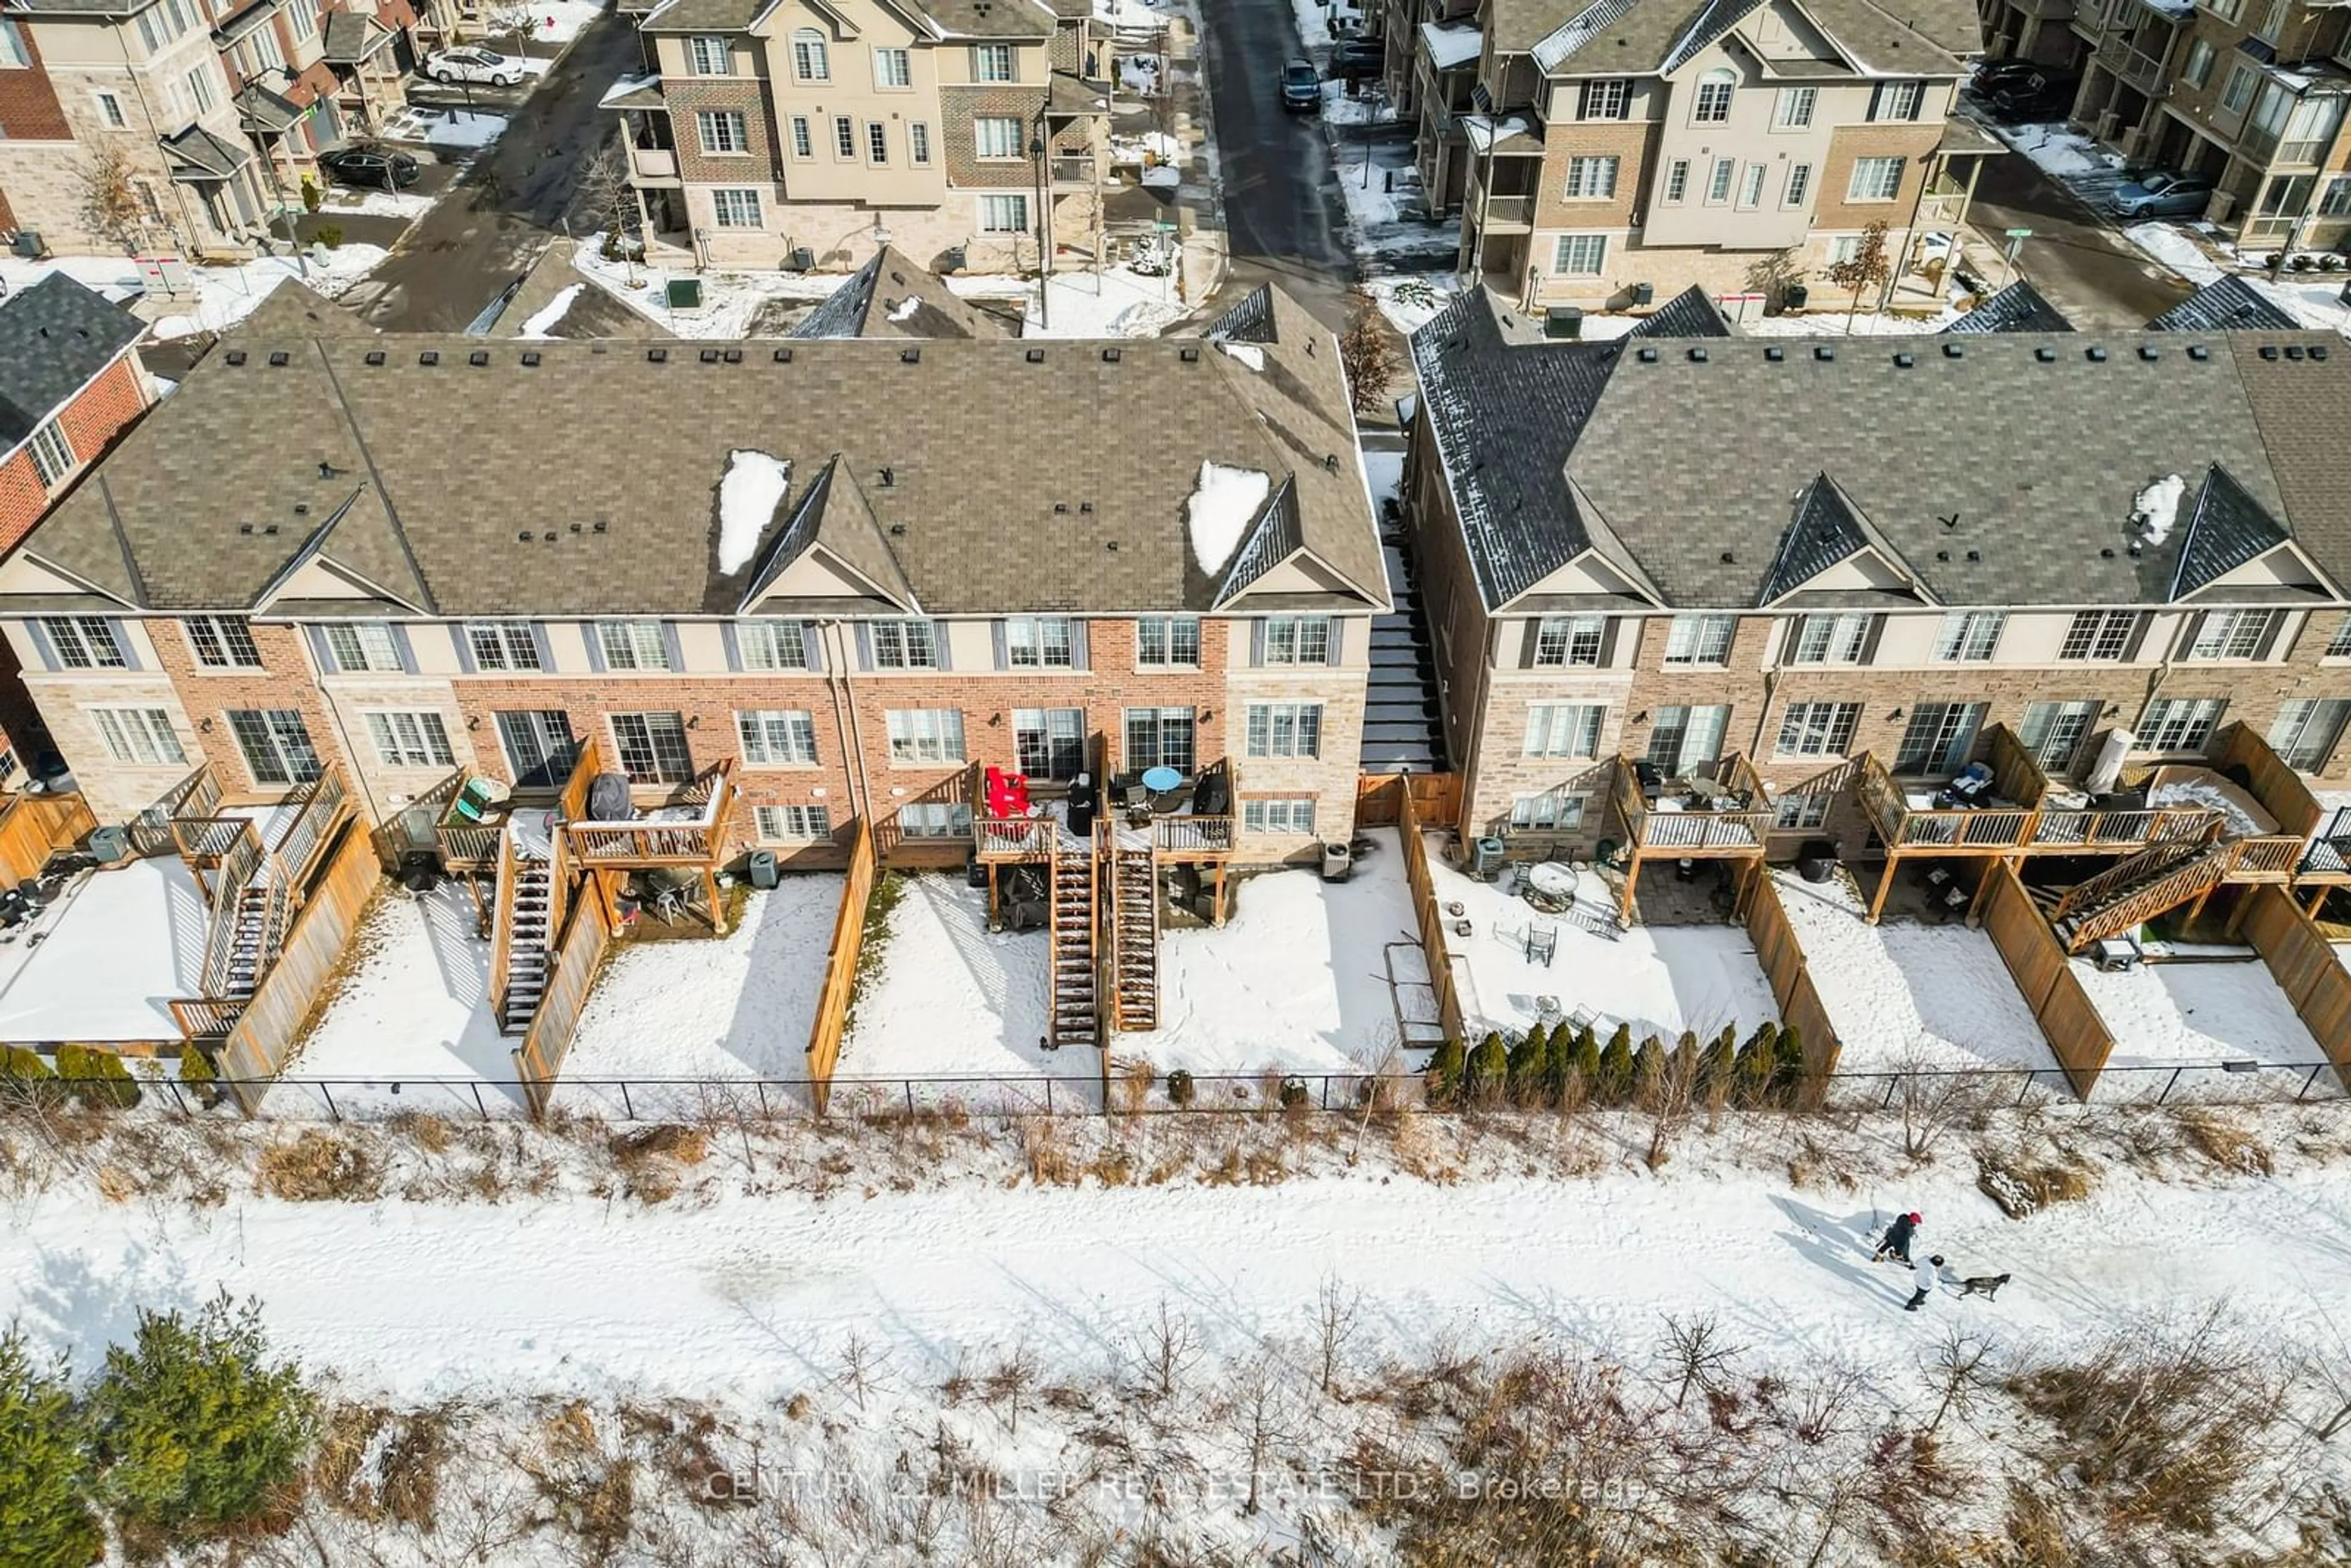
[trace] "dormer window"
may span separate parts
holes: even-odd
[[[1737,82],[1737,74],[1729,68],[1717,68],[1705,73],[1698,79],[1693,116],[1694,122],[1702,124],[1723,123],[1729,120],[1731,103]]]

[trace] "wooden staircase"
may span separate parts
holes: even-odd
[[[2186,841],[2158,844],[2068,890],[2052,913],[2052,928],[2068,952],[2079,952],[2100,939],[2133,928],[2210,891],[2226,878],[2236,862],[2236,845],[2227,842]]]
[[[1113,843],[1111,852],[1113,1022],[1121,1030],[1148,1030],[1157,1028],[1159,917],[1156,892],[1157,866],[1155,852],[1148,846],[1132,848]]]
[[[1050,1017],[1047,1044],[1055,1049],[1071,1046],[1096,1050],[1102,1041],[1096,971],[1097,887],[1096,861],[1092,853],[1064,852],[1057,846],[1050,857]]]
[[[263,976],[276,961],[284,936],[287,902],[283,883],[272,878],[241,887],[235,894],[232,916],[227,923],[229,934],[214,995],[234,1001],[250,1000]]]
[[[491,985],[501,1031],[510,1036],[526,1033],[544,994],[549,976],[551,946],[559,926],[563,889],[560,835],[549,837],[545,853],[520,846],[515,826],[509,825],[500,835],[493,937]]]

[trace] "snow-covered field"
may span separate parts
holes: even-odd
[[[1840,1075],[1935,1068],[2052,1069],[2056,1065],[2035,1020],[1988,936],[1959,922],[1938,926],[1902,919],[1868,925],[1864,904],[1844,872],[1816,885],[1787,873],[1774,873],[1776,887],[1817,989],[1842,1041]]]
[[[922,874],[904,877],[899,900],[890,914],[880,965],[860,994],[836,1070],[836,1081],[922,1078],[946,1080],[1072,1078],[1099,1085],[1099,1067],[1092,1052],[1046,1051],[1048,938],[1042,930],[993,934],[987,930],[986,891],[967,887],[958,875]],[[941,1092],[968,1095],[984,1086],[975,1083],[966,1090],[944,1085]]]
[[[2099,973],[2089,961],[2077,959],[2071,966],[2116,1042],[2106,1075],[2098,1087],[2101,1097],[2151,1094],[2163,1088],[2169,1069],[2192,1063],[2211,1067],[2231,1061],[2308,1068],[2326,1059],[2262,961],[2147,964],[2120,973]],[[2202,1092],[2227,1086],[2219,1071],[2184,1077],[2180,1087]],[[2116,1069],[2161,1069],[2162,1072],[2119,1071]]]
[[[1582,875],[1575,915],[1541,915],[1521,900],[1466,876],[1444,861],[1432,835],[1427,852],[1440,906],[1460,901],[1474,926],[1471,936],[1449,936],[1451,954],[1468,964],[1472,984],[1463,1004],[1478,1026],[1522,1030],[1543,1016],[1545,998],[1568,1016],[1583,1008],[1597,1015],[1603,1035],[1618,1021],[1628,1023],[1636,1040],[1653,1033],[1670,1042],[1686,1030],[1708,1038],[1734,1023],[1742,1039],[1763,1021],[1778,1021],[1776,1004],[1744,929],[1730,925],[1633,926],[1610,939],[1594,932],[1614,926],[1614,911],[1605,888],[1587,872]],[[1555,928],[1558,951],[1549,967],[1526,957],[1526,936],[1539,925]]]

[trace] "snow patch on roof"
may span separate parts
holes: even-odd
[[[1263,472],[1203,461],[1194,493],[1187,501],[1188,535],[1196,559],[1203,572],[1217,572],[1225,566],[1264,507],[1271,489],[1270,476]]]
[[[1473,114],[1460,117],[1456,122],[1463,131],[1473,151],[1481,156],[1491,151],[1494,146],[1521,135],[1531,135],[1533,128],[1528,120],[1515,115],[1499,120],[1489,116]]]
[[[545,339],[550,335],[554,327],[560,322],[586,287],[584,283],[573,283],[561,289],[551,300],[526,320],[520,329],[518,336],[524,339]]]
[[[2146,544],[2160,545],[2173,528],[2186,486],[2181,475],[2171,474],[2145,486],[2134,497],[2131,520]]]
[[[1266,370],[1266,359],[1261,348],[1254,344],[1219,340],[1217,345],[1221,351],[1240,361],[1255,371],[1261,373]]]
[[[917,295],[911,294],[892,306],[887,313],[888,319],[894,323],[902,323],[911,319],[921,307],[922,302]]]
[[[766,528],[788,491],[789,463],[753,449],[736,449],[730,453],[729,464],[719,487],[720,526],[717,563],[722,573],[733,573],[749,561]]]
[[[1482,50],[1482,32],[1473,25],[1424,22],[1418,30],[1433,68],[1439,70],[1454,68],[1479,59]]]
[[[1593,38],[1621,19],[1633,9],[1634,0],[1597,0],[1538,44],[1532,52],[1537,62],[1546,70],[1555,69]]]

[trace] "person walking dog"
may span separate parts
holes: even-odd
[[[1938,1283],[1940,1268],[1944,1261],[1942,1255],[1933,1255],[1913,1266],[1915,1291],[1904,1310],[1914,1312],[1928,1300]]]

